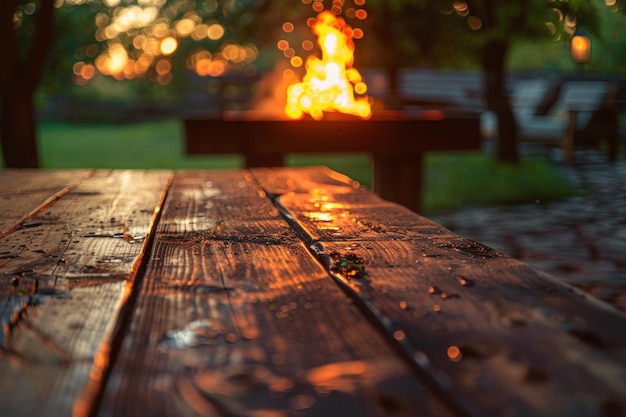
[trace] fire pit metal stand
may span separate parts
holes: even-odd
[[[422,207],[422,161],[424,153],[431,151],[465,151],[480,150],[481,140],[478,114],[470,114],[436,117],[406,117],[398,114],[369,120],[348,119],[316,121],[260,120],[255,119],[193,118],[185,119],[186,153],[191,155],[206,154],[244,154],[246,167],[262,167],[283,166],[285,154],[296,153],[370,153],[373,159],[373,191],[384,199],[399,203],[419,213]]]

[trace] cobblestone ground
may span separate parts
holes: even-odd
[[[455,212],[431,216],[434,220],[466,238],[475,240],[511,256],[524,261],[539,269],[551,273],[566,282],[582,289],[626,313],[626,159],[623,155],[613,164],[609,163],[605,156],[595,151],[585,150],[576,152],[576,163],[571,166],[563,163],[561,154],[557,152],[551,154],[561,172],[570,179],[580,192],[578,196],[547,204],[533,204],[503,207],[463,209]]]

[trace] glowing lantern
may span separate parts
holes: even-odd
[[[305,113],[310,115],[314,120],[322,120],[324,112],[339,112],[355,115],[365,119],[370,118],[372,114],[370,105],[366,97],[355,99],[354,94],[355,90],[360,94],[364,94],[368,90],[358,70],[352,67],[354,56],[354,44],[352,40],[353,32],[343,19],[337,17],[329,11],[321,11],[311,29],[317,37],[317,42],[322,52],[322,59],[312,55],[307,58],[305,66],[306,72],[302,82],[297,82],[289,86],[287,93],[287,103],[285,109],[287,116],[293,119],[299,119],[304,117]]]
[[[589,62],[590,58],[590,53],[591,43],[590,39],[585,31],[581,29],[577,29],[574,34],[571,40],[570,46],[570,50],[571,56],[573,61],[577,63],[582,64]]]

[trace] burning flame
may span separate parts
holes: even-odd
[[[322,11],[318,16],[312,30],[317,37],[317,42],[322,52],[322,59],[312,55],[307,58],[306,65],[306,73],[302,82],[297,82],[289,86],[287,93],[287,103],[285,109],[287,116],[293,119],[303,118],[305,113],[309,113],[314,120],[321,120],[325,111],[336,111],[359,116],[364,119],[368,119],[372,116],[371,106],[366,98],[355,98],[353,93],[363,94],[368,90],[357,69],[352,67],[354,56],[354,46],[352,32],[352,28],[346,24],[344,20],[327,11]]]

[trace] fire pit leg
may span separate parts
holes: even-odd
[[[398,203],[418,213],[422,210],[422,154],[396,155],[385,155],[375,154],[373,157],[373,191],[378,194],[381,198]]]

